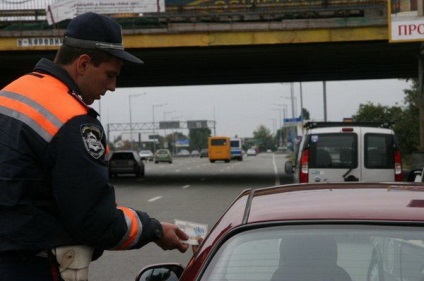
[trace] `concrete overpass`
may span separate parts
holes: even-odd
[[[132,53],[144,60],[144,65],[125,65],[119,80],[119,87],[224,84],[251,83],[346,80],[418,77],[421,42],[401,43],[388,43],[387,2],[381,1],[360,1],[363,5],[321,9],[321,13],[310,14],[310,9],[301,14],[291,10],[282,15],[282,11],[271,13],[268,8],[267,14],[256,12],[257,18],[252,21],[252,14],[246,13],[214,14],[219,15],[219,19],[203,19],[204,15],[192,13],[188,14],[153,14],[140,18],[122,19],[124,30],[124,46]],[[35,63],[42,57],[53,59],[63,31],[64,25],[51,28],[20,28],[7,27],[0,30],[0,87],[4,85],[20,75],[30,71]]]

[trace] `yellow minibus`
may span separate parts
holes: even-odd
[[[208,154],[209,160],[212,164],[216,161],[221,161],[230,162],[231,158],[231,148],[230,139],[229,137],[221,136],[214,136],[208,138]]]

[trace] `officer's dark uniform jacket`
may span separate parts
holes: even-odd
[[[47,59],[41,59],[35,67],[33,72],[23,76],[10,84],[0,91],[0,252],[9,251],[41,251],[63,245],[84,244],[100,249],[129,249],[138,248],[160,237],[162,229],[160,223],[143,212],[116,206],[114,188],[108,182],[108,171],[104,160],[106,143],[104,131],[95,111],[83,103],[78,96],[79,89],[65,70]]]

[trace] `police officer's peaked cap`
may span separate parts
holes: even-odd
[[[91,12],[88,12],[77,16],[71,20],[64,34],[64,45],[88,49],[100,49],[114,56],[133,63],[143,63],[140,59],[132,55],[125,51],[122,42],[122,35],[121,26],[113,19],[104,15]]]

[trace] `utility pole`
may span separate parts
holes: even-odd
[[[323,99],[324,115],[324,121],[327,122],[327,98],[326,85],[326,81],[323,81]]]
[[[153,153],[155,153],[156,149],[156,145],[155,130],[155,108],[157,107],[161,107],[167,104],[155,104],[153,105],[152,106],[152,112],[153,120],[152,124],[153,130],[153,137],[154,135],[153,142],[153,149],[154,149]]]
[[[131,107],[132,109],[131,102],[131,98],[136,97],[138,97],[142,95],[144,95],[147,93],[144,93],[140,94],[130,94],[129,97],[129,116],[130,134],[130,147],[132,151],[133,149],[133,143],[132,126],[132,114]]]

